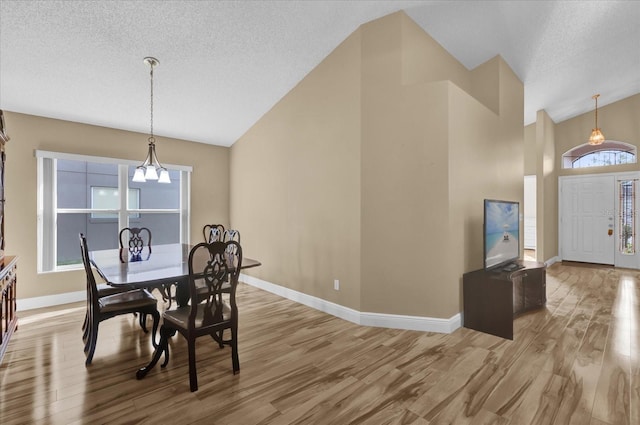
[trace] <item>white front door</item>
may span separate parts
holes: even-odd
[[[615,241],[615,178],[612,174],[603,176],[589,176],[561,177],[560,182],[560,238],[561,258],[566,261],[575,261],[614,265]]]

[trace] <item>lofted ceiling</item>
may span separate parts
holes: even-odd
[[[592,95],[600,92],[599,107],[640,92],[640,1],[299,1],[58,1],[0,0],[0,109],[145,133],[149,131],[149,69],[142,58],[153,55],[161,62],[154,72],[154,131],[158,135],[229,147],[352,32],[368,21],[402,9],[467,68],[473,68],[500,53],[525,85],[524,124],[534,123],[537,111],[544,109],[556,123],[594,109]]]

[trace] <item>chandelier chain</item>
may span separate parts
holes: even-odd
[[[595,95],[593,97],[595,100],[595,126],[596,130],[598,128],[597,123],[598,104],[598,100],[599,94]]]
[[[154,141],[153,122],[153,71],[154,65],[152,62],[150,65],[150,141]]]

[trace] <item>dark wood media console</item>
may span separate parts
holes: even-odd
[[[522,267],[514,271],[506,271],[499,269],[487,271],[483,269],[469,272],[463,275],[463,318],[465,327],[509,339],[513,339],[513,318],[525,312],[543,307],[546,303],[546,264],[529,261],[519,260],[515,263]]]

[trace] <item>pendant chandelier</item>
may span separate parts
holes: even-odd
[[[156,58],[150,57],[144,58],[144,63],[150,66],[150,135],[148,139],[148,153],[144,162],[136,168],[132,181],[135,182],[145,182],[149,180],[156,180],[160,183],[171,183],[168,170],[162,166],[158,159],[156,154],[154,133],[153,132],[153,74],[154,66],[158,66],[159,62]]]
[[[588,143],[591,145],[598,145],[602,144],[605,140],[605,138],[597,124],[597,99],[601,95],[597,94],[591,97],[595,100],[595,127],[592,131]]]

